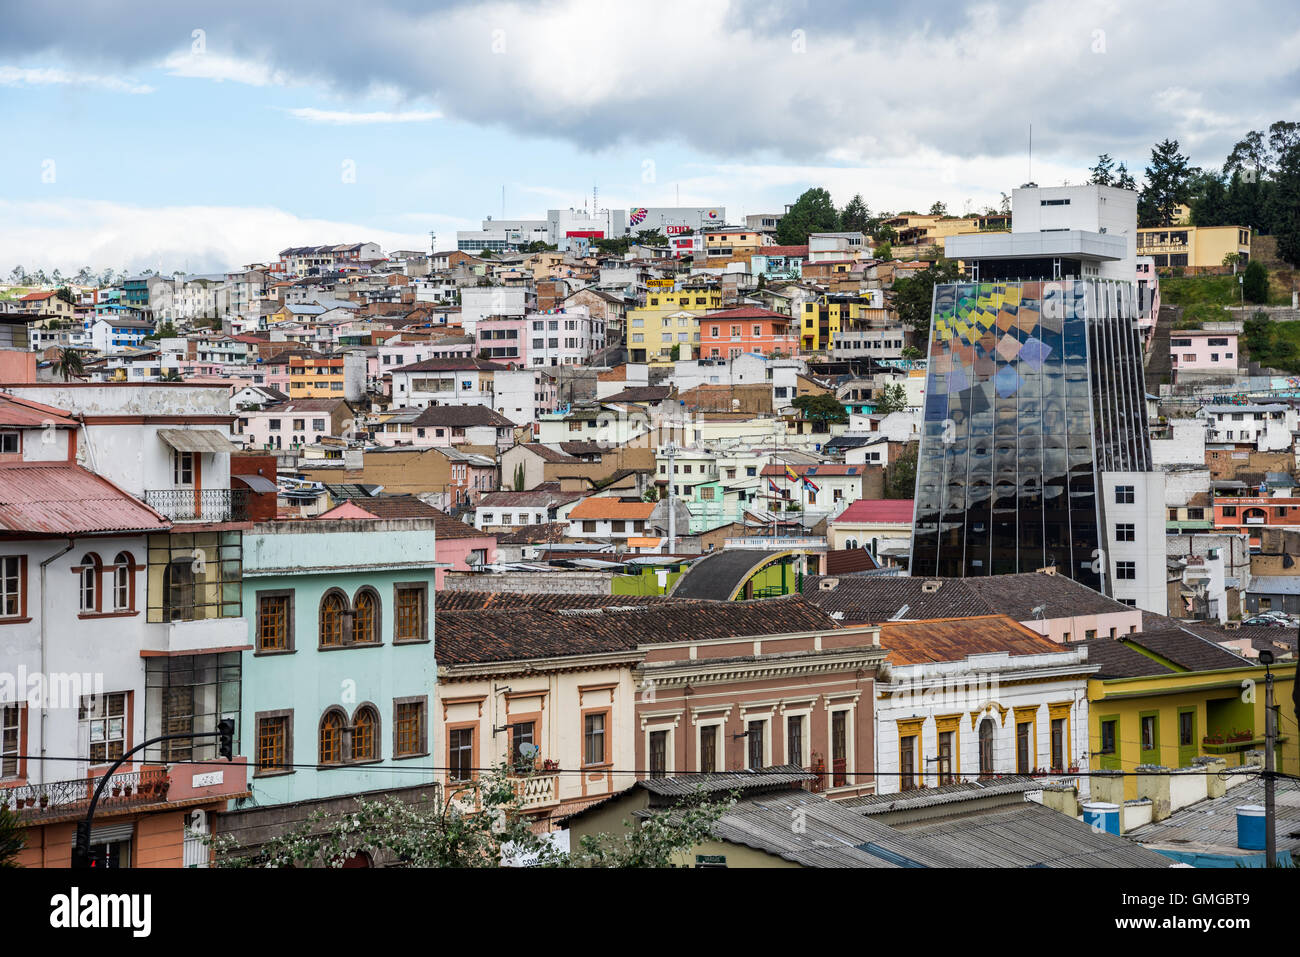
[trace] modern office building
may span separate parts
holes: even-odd
[[[1024,572],[1049,567],[1126,603],[1163,613],[1166,607],[1162,475],[1153,471],[1145,408],[1142,353],[1135,325],[1137,302],[1134,283],[1072,279],[1051,281],[959,283],[936,286],[921,445],[918,461],[910,569],[914,576],[955,577]]]

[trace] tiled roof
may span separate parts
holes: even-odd
[[[170,522],[154,510],[101,477],[79,466],[64,463],[18,463],[0,466],[0,531],[40,535],[84,535],[132,531],[158,531],[170,528]]]
[[[557,482],[539,484],[533,489],[524,491],[504,490],[487,493],[477,502],[477,508],[545,507],[569,503],[582,497],[582,493],[577,491],[562,492]]]
[[[21,398],[5,394],[0,394],[0,426],[43,428],[51,423],[57,426],[77,427],[79,423],[67,411]]]
[[[497,533],[497,545],[553,544],[563,540],[568,531],[568,522],[551,522],[519,526],[505,532]]]
[[[437,627],[437,661],[443,665],[469,664],[569,656],[634,650],[637,645],[834,629],[838,627],[834,621],[798,596],[755,601],[711,603],[668,603],[633,609],[558,610],[526,609],[439,612]]]
[[[866,473],[867,469],[866,465],[814,464],[792,464],[788,466],[800,477],[806,475],[813,478],[820,476],[860,476]],[[785,465],[769,465],[763,467],[761,474],[765,476],[785,476]]]
[[[1165,630],[1144,630],[1138,633],[1120,636],[1117,641],[1150,651],[1188,671],[1209,671],[1230,668],[1253,666],[1253,663],[1215,642],[1176,626]]]
[[[1022,573],[982,577],[929,579],[918,577],[841,577],[831,589],[822,587],[828,576],[810,576],[804,579],[804,595],[829,612],[841,612],[845,623],[882,622],[895,618],[913,620],[1003,613],[1020,622],[1037,617],[1034,609],[1042,605],[1044,619],[1094,614],[1133,613],[1133,609],[1062,575]],[[927,591],[927,582],[938,582],[936,590]]]
[[[1093,677],[1101,679],[1155,676],[1175,673],[1171,669],[1125,644],[1111,638],[1095,638],[1080,642],[1069,643],[1066,647],[1074,648],[1082,645],[1087,647],[1089,664],[1101,666]]]
[[[501,366],[487,361],[469,357],[435,357],[389,370],[393,372],[450,371],[467,371],[471,370],[490,371],[500,370]]]
[[[681,600],[659,595],[628,595],[565,593],[443,590],[436,595],[436,606],[438,615],[448,611],[515,609],[543,609],[547,610],[596,609],[669,604],[682,604]]]
[[[614,395],[610,396],[600,401],[609,403],[626,402],[636,403],[641,402],[660,402],[670,397],[673,392],[672,386],[637,386],[628,388]]]
[[[497,428],[513,428],[515,424],[487,406],[477,405],[450,406],[446,404],[426,407],[414,420],[412,424],[416,426],[440,426],[458,428],[481,426],[489,426]]]
[[[871,555],[865,548],[856,548],[852,549],[830,549],[825,554],[827,575],[840,575],[851,574],[856,572],[876,570],[878,567]]]
[[[832,524],[861,522],[862,523],[912,523],[914,510],[914,501],[909,499],[860,499],[850,504],[839,516],[832,520]]]
[[[751,319],[772,320],[788,323],[792,321],[791,316],[757,307],[745,306],[713,312],[706,313],[703,321],[726,320],[747,320]]]
[[[575,457],[556,450],[540,443],[523,443],[522,447],[542,458],[546,462],[551,463],[580,464],[581,460]]]
[[[625,502],[610,496],[592,496],[578,503],[569,513],[569,520],[598,520],[602,519],[625,520],[647,520],[656,508],[656,503],[639,501]]]
[[[903,666],[927,662],[961,661],[971,655],[1004,652],[1015,655],[1056,654],[1068,649],[1034,632],[1005,615],[982,616],[906,622],[886,622],[881,625],[880,644],[887,652],[890,663]]]

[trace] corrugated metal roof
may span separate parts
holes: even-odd
[[[1175,811],[1163,821],[1146,824],[1129,831],[1126,837],[1141,844],[1195,844],[1207,849],[1222,848],[1237,853],[1236,807],[1244,805],[1264,805],[1264,782],[1257,778],[1229,789],[1220,797],[1201,801]],[[1276,836],[1278,851],[1290,850],[1294,855],[1300,848],[1300,789],[1293,782],[1281,781],[1276,791]]]
[[[22,463],[0,467],[0,530],[18,533],[69,535],[96,534],[112,532],[166,530],[171,524],[163,516],[104,479],[78,466],[66,463]]]
[[[238,448],[232,444],[228,438],[218,431],[209,429],[158,429],[158,436],[167,444],[178,451],[186,452],[215,454],[237,452]]]

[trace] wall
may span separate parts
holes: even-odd
[[[596,571],[557,570],[541,572],[474,573],[449,570],[441,586],[446,591],[506,591],[550,594],[559,593],[598,594],[603,595],[612,594],[612,572]]]

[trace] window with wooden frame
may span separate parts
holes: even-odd
[[[701,725],[699,729],[700,750],[699,759],[700,771],[710,773],[718,770],[718,741],[721,727],[717,724]]]
[[[351,735],[350,762],[374,761],[379,759],[378,747],[379,721],[377,712],[372,705],[363,705],[357,709],[354,716]]]
[[[752,770],[757,770],[765,767],[765,740],[766,720],[752,720],[747,723],[747,767]]]
[[[378,598],[373,589],[365,588],[357,593],[353,607],[352,634],[351,639],[353,643],[372,644],[379,643],[379,607]]]
[[[257,653],[270,653],[294,650],[292,630],[292,592],[258,592],[257,597]]]
[[[173,450],[172,456],[173,464],[173,485],[180,487],[191,487],[194,483],[194,452]]]
[[[1033,769],[1032,756],[1034,752],[1032,739],[1033,733],[1033,723],[1026,721],[1016,722],[1017,774],[1030,774]]]
[[[394,604],[394,642],[415,641],[427,641],[427,583],[418,583],[400,583],[395,585]]]
[[[524,748],[535,744],[535,732],[536,724],[533,720],[510,723],[510,755],[509,759],[516,771],[522,772],[531,771],[534,766],[534,759],[525,757]]]
[[[127,692],[116,692],[81,697],[79,719],[86,732],[89,748],[87,757],[91,764],[103,764],[123,757],[127,735]]]
[[[849,712],[845,710],[839,710],[831,713],[832,787],[844,787],[847,782],[848,741],[848,718]]]
[[[990,717],[986,717],[980,721],[978,732],[979,746],[979,773],[981,777],[988,777],[994,774],[994,752],[995,720]]]
[[[469,781],[473,778],[474,760],[474,727],[452,728],[448,733],[448,766],[449,780],[453,782]]]
[[[918,734],[902,735],[899,740],[900,758],[900,770],[899,789],[905,791],[913,789],[917,786],[916,777],[916,758]]]
[[[276,712],[257,715],[256,719],[257,735],[256,774],[267,774],[291,772],[292,754],[291,747],[292,719],[291,712]]]
[[[26,566],[26,555],[7,555],[0,558],[0,618],[25,618],[26,596],[25,592]]]
[[[92,552],[83,555],[78,567],[79,585],[79,609],[81,614],[95,614],[100,610],[99,605],[100,599],[99,588],[101,569],[101,562],[97,554]]]
[[[1065,726],[1066,722],[1064,718],[1051,718],[1051,769],[1059,773],[1066,767],[1065,756],[1066,745],[1065,740]]]
[[[805,764],[803,748],[805,716],[801,715],[788,715],[786,719],[787,735],[787,742],[786,763],[801,767]]]
[[[125,611],[134,609],[134,579],[135,565],[132,553],[123,551],[117,554],[114,560],[113,577],[113,606],[115,611]]]
[[[322,765],[340,765],[344,762],[343,742],[345,719],[344,714],[336,709],[329,709],[322,718],[319,731],[319,753],[318,762]]]
[[[651,778],[663,778],[667,776],[668,750],[668,738],[669,732],[665,730],[650,731],[648,737],[649,769]]]
[[[22,752],[22,743],[23,707],[18,704],[0,704],[0,778],[12,778],[20,775],[20,760],[19,756]]]
[[[606,764],[606,738],[607,712],[598,712],[584,715],[583,724],[584,750],[584,765],[589,766]]]
[[[319,644],[321,648],[340,647],[344,645],[344,619],[347,609],[345,600],[339,592],[330,592],[322,599],[319,616]]]
[[[427,753],[427,698],[394,699],[394,741],[393,754],[394,758],[410,757]]]

